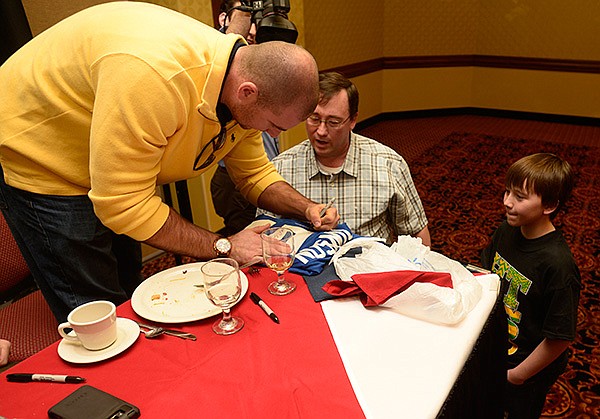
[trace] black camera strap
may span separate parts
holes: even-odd
[[[233,119],[233,115],[227,106],[221,103],[221,98],[223,87],[222,85],[221,90],[219,95],[219,99],[216,108],[216,113],[220,123],[223,128],[228,122],[229,122]],[[247,45],[244,41],[238,40],[234,45],[230,54],[223,81],[227,78],[234,58],[239,48]]]

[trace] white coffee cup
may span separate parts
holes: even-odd
[[[61,323],[58,327],[58,331],[61,336],[68,341],[79,342],[88,350],[98,350],[106,348],[115,342],[117,337],[117,327],[116,322],[117,318],[115,305],[109,301],[100,300],[86,303],[77,307],[71,311],[67,318],[67,322]],[[65,328],[70,328],[74,330],[74,335],[65,333]]]

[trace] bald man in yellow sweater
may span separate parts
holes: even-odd
[[[310,220],[317,229],[331,229],[340,218],[333,207],[321,218],[318,211],[325,205],[308,200],[293,189],[279,176],[263,151],[261,130],[275,136],[304,120],[315,108],[318,98],[317,66],[311,55],[300,47],[276,41],[247,46],[241,35],[225,35],[191,18],[160,6],[137,2],[113,2],[92,7],[67,18],[34,38],[0,66],[0,168],[0,206],[37,282],[59,321],[64,321],[69,311],[82,303],[101,298],[122,304],[140,282],[140,241],[158,248],[205,259],[227,254],[241,263],[260,257],[260,227],[224,239],[185,220],[155,196],[156,186],[197,176],[223,158],[238,189],[251,203],[292,217]]]

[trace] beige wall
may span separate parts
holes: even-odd
[[[196,19],[213,27],[212,5],[210,0],[146,0],[147,2],[159,5],[178,11]]]
[[[111,0],[21,0],[28,19],[31,31],[34,36],[63,19],[81,10],[94,5],[108,2]]]
[[[304,0],[306,46],[315,56],[321,68],[331,68],[380,57],[469,54],[591,60],[600,60],[600,3],[596,0],[518,0],[500,1],[478,0],[392,0],[374,1],[352,0],[338,1]],[[291,0],[293,7],[301,1]]]
[[[413,69],[383,71],[383,95],[381,112],[390,112],[431,109],[456,108],[466,106],[470,106],[472,94],[473,67],[452,67],[450,68]]]
[[[477,53],[492,55],[571,59],[590,60],[600,60],[600,2],[593,0],[527,0],[493,1],[481,0],[477,2],[479,9],[479,15],[477,27]]]
[[[424,2],[419,0],[389,1],[385,2],[386,23],[384,44],[386,56],[406,56],[468,54],[577,60],[600,60],[600,2],[589,0],[564,1],[560,0],[527,0],[499,1],[469,0]],[[386,106],[382,111],[413,109],[442,108],[448,106],[448,96],[454,97],[449,106],[464,106],[579,116],[600,117],[600,95],[596,94],[600,81],[600,74],[573,73],[491,68],[458,69],[442,69],[435,71],[439,77],[428,77],[428,70],[394,70],[385,76],[388,81],[382,92]],[[393,97],[388,97],[390,92],[395,92]]]
[[[306,48],[313,53],[321,69],[333,68],[385,57],[435,56],[440,55],[486,55],[577,60],[600,60],[600,2],[593,0],[527,0],[497,1],[475,0],[388,0],[373,2],[349,0],[342,3],[304,0]],[[600,100],[597,94],[600,76],[595,74],[470,67],[450,68],[384,70],[354,78],[361,93],[359,121],[383,112],[460,107],[477,107],[580,116],[600,117]],[[297,136],[290,143],[301,140]]]
[[[526,70],[487,68],[476,68],[472,82],[473,92],[471,103],[476,107],[565,115],[600,118],[600,96],[599,92],[600,80],[600,74],[594,74],[563,72],[550,72]]]
[[[304,0],[305,31],[306,47],[314,56],[320,69],[325,69],[365,61],[384,56],[383,27],[384,16],[383,9],[383,1],[336,1]],[[290,0],[293,5],[297,2]]]
[[[477,41],[477,23],[480,17],[481,9],[480,4],[487,0],[428,0],[424,1],[416,0],[404,0],[400,1],[384,0],[384,9],[382,13],[384,20],[384,56],[409,56],[432,55],[465,54],[475,54]]]
[[[111,2],[115,0],[21,0],[29,22],[32,33],[34,36],[63,19],[79,11],[94,5]],[[186,14],[212,26],[212,8],[210,0],[150,0],[146,2],[157,4],[176,10]]]

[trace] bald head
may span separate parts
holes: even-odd
[[[238,71],[238,76],[244,80],[253,82],[259,90],[257,105],[261,107],[269,107],[275,114],[293,105],[297,111],[299,119],[304,119],[313,112],[317,104],[319,95],[318,72],[317,64],[309,52],[297,45],[279,41],[272,41],[241,48],[236,55],[240,56]]]

